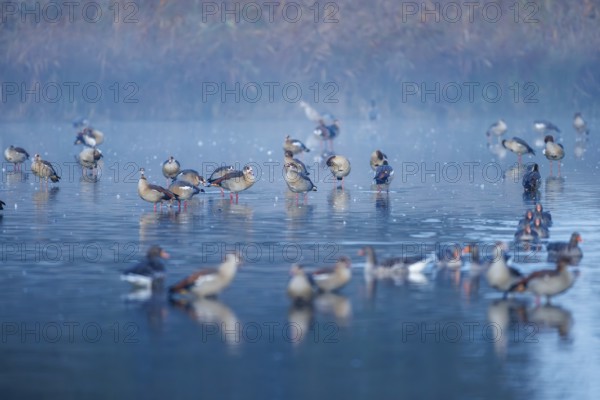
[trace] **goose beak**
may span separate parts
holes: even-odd
[[[365,253],[364,249],[359,249],[357,253],[358,256],[364,256],[365,254]]]
[[[162,250],[160,254],[160,257],[164,259],[169,259],[170,257],[169,253],[168,253],[164,250]]]
[[[462,254],[467,254],[469,253],[471,249],[470,246],[465,246],[462,251]]]

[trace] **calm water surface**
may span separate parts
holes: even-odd
[[[75,131],[66,124],[14,124],[1,126],[0,146],[19,145],[59,165],[63,180],[46,191],[30,173],[14,174],[4,164],[0,193],[7,206],[0,216],[0,319],[3,325],[0,346],[0,386],[8,398],[28,396],[103,397],[164,397],[183,396],[231,398],[421,397],[478,398],[590,398],[599,392],[600,305],[597,261],[600,256],[600,202],[598,145],[592,134],[582,158],[575,157],[575,138],[569,120],[558,120],[567,154],[560,179],[546,179],[538,196],[553,218],[551,240],[567,240],[574,230],[582,233],[584,256],[575,286],[548,306],[537,307],[528,295],[506,302],[483,283],[478,291],[465,292],[468,264],[460,281],[441,272],[367,287],[362,277],[364,259],[355,255],[364,244],[372,244],[381,256],[434,251],[440,244],[511,241],[518,221],[532,202],[523,198],[521,183],[497,177],[517,160],[512,153],[501,159],[487,150],[484,132],[490,121],[459,121],[437,126],[399,122],[372,126],[347,120],[335,149],[350,158],[353,167],[344,191],[336,190],[326,171],[305,156],[318,187],[305,204],[289,195],[281,175],[281,142],[286,133],[304,140],[313,127],[307,122],[202,124],[198,123],[98,123],[106,135],[100,179],[96,182],[85,181],[74,161],[80,147],[73,145]],[[150,296],[132,292],[119,278],[120,271],[141,259],[151,244],[161,244],[171,255],[167,285],[196,270],[218,263],[223,251],[238,246],[247,259],[232,285],[216,300],[169,303],[163,291]],[[186,167],[206,171],[221,163],[253,164],[260,180],[233,205],[212,189],[194,199],[186,210],[166,209],[156,213],[137,196],[137,169],[144,167],[151,182],[166,184],[159,166],[172,154]],[[340,254],[352,257],[354,280],[338,294],[318,298],[313,309],[292,309],[284,292],[291,262],[301,262],[307,269],[331,264]],[[397,172],[389,194],[378,194],[370,188],[369,154],[377,147],[386,152]],[[514,254],[514,265],[525,271],[551,267],[544,251],[520,251]],[[515,121],[513,132],[533,143],[537,135],[529,130],[529,121]],[[550,168],[539,150],[536,159],[546,178]]]

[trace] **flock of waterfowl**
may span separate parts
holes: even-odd
[[[507,243],[497,242],[491,247],[491,253],[483,257],[478,243],[472,243],[462,248],[447,249],[432,256],[396,257],[378,260],[374,247],[366,246],[360,250],[359,256],[365,257],[364,279],[368,282],[387,279],[399,279],[416,274],[423,274],[431,264],[435,272],[446,271],[457,275],[463,267],[463,254],[470,254],[469,281],[464,284],[468,293],[478,286],[480,277],[484,276],[489,286],[503,293],[505,297],[510,293],[529,291],[538,298],[545,295],[547,300],[569,289],[575,283],[575,275],[567,266],[578,264],[583,254],[578,245],[582,238],[576,231],[568,242],[547,242],[548,261],[557,263],[555,268],[524,274],[507,264]],[[229,165],[216,168],[207,180],[194,169],[182,169],[180,164],[173,156],[162,163],[162,172],[167,181],[167,187],[149,183],[142,167],[137,189],[140,197],[155,206],[164,202],[184,204],[194,196],[205,191],[201,187],[218,187],[223,197],[226,189],[230,194],[230,201],[238,200],[239,193],[250,188],[256,181],[252,167],[246,166],[240,171]],[[351,259],[341,255],[334,266],[307,272],[300,264],[294,264],[291,268],[287,292],[294,304],[309,304],[318,293],[339,291],[352,280]],[[240,253],[228,253],[218,267],[199,271],[170,286],[168,292],[171,297],[192,294],[200,298],[215,296],[230,285],[243,261]],[[342,155],[333,153],[333,140],[340,135],[340,124],[336,118],[329,126],[317,111],[303,102],[307,118],[319,122],[313,134],[321,139],[324,161],[335,179],[340,181],[343,191],[344,179],[351,171],[350,161]],[[310,152],[309,148],[299,140],[286,136],[283,143],[284,179],[290,191],[298,196],[317,190],[304,163],[296,155]],[[151,289],[164,281],[166,269],[162,261],[170,256],[160,246],[151,246],[147,252],[146,259],[123,273],[121,278],[138,288]],[[538,201],[533,210],[527,210],[515,234],[515,246],[536,246],[541,249],[541,243],[548,238],[552,219]],[[98,147],[104,140],[104,134],[84,124],[74,143],[84,146],[78,157],[84,176],[89,169],[94,174],[102,154]],[[526,154],[536,155],[534,149],[521,138],[501,139],[508,129],[507,123],[501,120],[489,127],[487,134],[489,147],[500,146],[518,155],[520,165],[522,156]],[[533,128],[545,135],[543,153],[550,162],[558,161],[560,175],[560,162],[565,156],[564,148],[549,132],[561,133],[555,125],[547,121],[536,121]],[[382,150],[374,150],[370,158],[370,165],[374,173],[374,183],[378,189],[390,187],[394,171]],[[58,182],[60,178],[50,163],[35,153],[30,170],[44,182]],[[541,179],[538,164],[532,163],[523,175],[522,184],[526,192],[536,192],[540,185]],[[5,158],[18,171],[29,156],[26,150],[11,145],[4,152]],[[578,135],[587,135],[589,131],[581,113],[576,113],[573,124]],[[498,138],[498,144],[493,144],[493,137]],[[0,200],[0,210],[5,205]]]
[[[363,247],[357,255],[365,258],[364,279],[368,283],[389,279],[400,280],[420,275],[426,272],[460,274],[465,264],[462,255],[469,255],[469,278],[464,285],[465,292],[471,294],[478,286],[482,276],[490,287],[501,292],[505,297],[512,293],[529,292],[536,296],[536,303],[542,297],[550,298],[566,291],[574,284],[576,275],[568,267],[579,263],[583,253],[578,245],[581,241],[581,236],[575,232],[569,242],[554,242],[546,243],[548,261],[557,263],[555,268],[536,271],[526,274],[509,265],[508,244],[499,241],[491,246],[489,254],[483,255],[479,243],[471,243],[461,248],[452,248],[427,256],[420,255],[388,258],[379,261],[372,246]],[[342,255],[333,266],[307,271],[301,264],[293,264],[290,270],[290,278],[286,290],[294,305],[301,307],[311,304],[320,294],[339,291],[352,280],[351,259]],[[198,271],[169,287],[170,297],[190,294],[200,297],[215,296],[232,282],[242,261],[240,253],[232,253],[217,267]],[[514,243],[515,249],[535,247],[541,251],[543,241],[549,237],[549,228],[552,224],[551,216],[538,201],[533,209],[527,211],[524,218],[519,221]],[[305,164],[294,156],[311,150],[300,141],[287,136],[284,142],[284,177],[290,191],[297,194],[316,190]],[[148,252],[147,260],[125,272],[123,279],[146,288],[154,282],[147,277],[157,277],[162,280],[164,276],[164,267],[160,259],[165,251],[153,246]],[[206,181],[200,176],[198,182],[207,182],[236,194],[252,185],[251,170],[235,171],[227,166],[217,171]],[[382,150],[376,150],[371,154],[370,165],[375,173],[374,179],[375,185],[389,185],[394,172]],[[346,157],[332,154],[325,157],[325,163],[331,170],[334,177],[342,181],[351,171],[350,163]],[[308,117],[320,119],[314,134],[321,135],[332,151],[331,140],[339,134],[339,122],[335,120],[334,133],[323,133],[330,129],[311,107],[304,105]],[[563,146],[555,143],[552,135],[546,135],[543,154],[551,161],[560,161],[564,156]],[[517,137],[499,142],[505,147],[520,156],[535,152],[523,139]],[[525,191],[536,191],[541,181],[537,163],[524,173],[522,182]],[[500,138],[508,130],[505,121],[500,121],[489,128],[487,135]],[[578,133],[587,135],[588,131],[580,114],[576,114],[574,124]],[[544,121],[536,121],[535,130],[558,130],[555,125]],[[167,178],[175,178],[176,169],[170,177],[162,168]],[[239,183],[231,185],[237,179]],[[152,271],[155,265],[156,275]]]

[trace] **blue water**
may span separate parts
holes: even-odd
[[[364,259],[356,253],[365,244],[373,245],[380,255],[428,254],[443,244],[511,241],[519,219],[531,203],[523,197],[520,182],[499,176],[517,161],[511,153],[501,159],[487,150],[485,132],[490,121],[458,121],[442,126],[430,121],[382,121],[373,125],[345,120],[335,150],[349,157],[353,168],[343,191],[336,189],[326,170],[313,160],[314,151],[304,157],[318,188],[304,204],[288,192],[281,174],[281,146],[286,133],[304,140],[313,129],[308,121],[235,123],[96,123],[106,136],[98,182],[83,179],[75,161],[74,132],[67,123],[1,125],[0,148],[16,144],[60,166],[62,181],[46,190],[31,173],[13,174],[9,165],[3,164],[0,198],[8,205],[0,214],[1,265],[0,284],[0,386],[7,397],[164,397],[183,396],[233,398],[380,397],[554,398],[561,397],[592,398],[600,388],[596,378],[600,356],[594,351],[600,343],[598,283],[600,189],[597,184],[600,158],[593,134],[581,159],[575,156],[575,135],[568,119],[558,120],[567,154],[561,171],[563,179],[548,178],[548,165],[539,148],[537,157],[524,159],[540,163],[544,182],[538,198],[554,218],[550,240],[567,240],[573,231],[579,231],[584,239],[579,279],[571,290],[553,300],[553,306],[537,306],[527,294],[506,302],[483,282],[477,292],[465,293],[468,263],[459,281],[446,274],[427,274],[404,281],[381,281],[372,289],[363,280]],[[231,286],[215,300],[169,303],[164,291],[148,295],[132,292],[119,278],[119,272],[141,259],[150,245],[161,244],[169,253],[167,284],[171,284],[198,269],[217,265],[225,250],[238,248],[246,260]],[[159,166],[172,154],[186,167],[206,173],[216,165],[252,163],[260,180],[234,204],[212,189],[196,197],[184,211],[165,207],[157,213],[137,195],[138,168],[145,167],[149,182],[166,185]],[[290,264],[298,261],[310,269],[332,264],[341,254],[352,257],[354,278],[339,294],[318,298],[312,309],[292,309],[285,292]],[[370,152],[378,147],[387,154],[397,173],[388,193],[378,193],[371,188]],[[513,256],[515,266],[526,272],[548,267],[545,251],[520,251]],[[531,144],[536,138],[527,121],[512,121]]]

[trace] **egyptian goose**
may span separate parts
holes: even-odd
[[[565,154],[564,147],[560,144],[554,142],[554,137],[551,135],[547,135],[544,140],[545,144],[545,149],[544,147],[543,153],[550,162],[550,175],[552,175],[552,161],[558,161],[558,174],[560,177],[560,168],[561,164],[560,161],[564,158]]]
[[[97,168],[98,161],[103,157],[102,153],[98,149],[91,147],[84,147],[82,151],[78,154],[78,161],[82,168],[83,169],[89,169],[93,171]]]
[[[504,297],[506,297],[508,292],[515,283],[521,280],[523,276],[517,269],[510,267],[506,264],[505,252],[506,246],[502,241],[495,244],[495,253],[493,258],[486,273],[486,278],[488,283],[491,287],[504,293]]]
[[[344,186],[344,178],[350,174],[351,170],[351,166],[349,161],[346,157],[339,155],[333,155],[326,160],[326,164],[330,169],[333,175],[337,180],[341,182],[342,190]]]
[[[165,267],[162,260],[170,257],[168,253],[158,245],[154,245],[149,248],[146,255],[146,259],[138,264],[124,271],[121,276],[121,280],[128,282],[134,286],[140,288],[150,288],[155,284],[164,279],[165,273]]]
[[[190,183],[195,186],[203,186],[206,184],[206,180],[196,170],[190,169],[181,170],[174,180],[185,181]]]
[[[169,288],[170,294],[185,294],[190,292],[198,297],[209,297],[218,295],[224,289],[229,286],[236,274],[242,262],[240,254],[235,253],[227,253],[224,260],[217,268],[207,268],[194,273]]]
[[[535,204],[534,213],[534,218],[538,217],[542,220],[543,224],[549,227],[553,226],[552,225],[552,217],[550,213],[545,211],[543,211],[543,207],[541,203],[537,203]]]
[[[531,225],[525,225],[523,228],[518,230],[514,235],[515,241],[528,242],[536,242],[539,240],[539,236],[537,232],[533,230],[532,231]]]
[[[539,172],[539,167],[537,163],[533,163],[532,165],[529,165],[522,179],[522,184],[524,188],[525,192],[536,192],[540,187],[542,182],[540,173]]]
[[[298,264],[293,264],[290,270],[291,277],[287,287],[287,293],[291,300],[297,305],[307,304],[311,302],[313,295],[313,288],[309,278],[302,266]]]
[[[379,263],[377,261],[375,250],[370,246],[366,246],[359,250],[358,255],[366,257],[365,270],[365,277],[372,277],[380,279],[393,277],[399,274],[406,274],[421,273],[424,269],[429,261],[429,259],[420,256],[408,257],[395,257],[386,259]]]
[[[319,121],[319,125],[315,128],[314,133],[324,141],[328,141],[330,151],[333,151],[333,139],[339,136],[340,130],[340,125],[338,119],[334,120],[332,125],[326,126],[322,119]]]
[[[562,256],[558,258],[555,269],[549,270],[541,270],[533,272],[526,277],[520,280],[514,284],[511,290],[519,292],[528,291],[536,295],[536,304],[541,296],[545,296],[549,304],[551,297],[563,293],[573,286],[575,279],[575,275],[568,268],[569,262],[568,258]]]
[[[301,161],[293,157],[293,153],[291,151],[287,150],[285,151],[284,152],[284,165],[287,164],[294,164],[300,172],[306,175],[310,175],[304,163]]]
[[[146,201],[154,204],[154,211],[156,211],[156,204],[159,203],[162,208],[162,201],[169,201],[171,204],[174,200],[178,200],[178,198],[175,194],[168,190],[160,186],[148,183],[146,178],[144,174],[144,168],[140,168],[140,177],[138,183],[138,193],[141,198]]]
[[[45,181],[47,186],[49,178],[53,183],[57,183],[60,179],[50,162],[41,159],[41,157],[39,154],[35,154],[31,167],[32,173]]]
[[[388,192],[389,190],[389,186],[393,179],[394,171],[392,167],[388,163],[385,159],[382,164],[376,169],[374,178],[374,182],[377,186],[380,193],[382,191],[381,186],[385,187]]]
[[[294,155],[297,154],[304,152],[310,152],[310,149],[305,146],[301,141],[296,139],[292,139],[288,134],[285,139],[283,147],[284,151],[286,150],[291,151]]]
[[[235,192],[236,199],[236,203],[239,199],[239,192],[246,190],[252,186],[256,181],[253,171],[252,166],[245,166],[242,171],[238,171],[234,170],[211,182],[211,186],[217,186],[230,192],[230,200],[233,201],[233,195]]]
[[[560,131],[558,127],[552,123],[548,121],[544,120],[537,120],[535,121],[534,122],[534,128],[537,132],[541,133],[545,133],[549,131],[554,131],[558,133],[560,133]]]
[[[535,155],[535,151],[527,143],[527,142],[520,138],[515,136],[511,139],[504,139],[502,142],[502,146],[506,149],[510,150],[518,156],[519,160],[519,164],[521,164],[523,154],[531,154]]]
[[[376,150],[371,154],[370,161],[371,170],[376,171],[379,166],[383,165],[383,161],[387,161],[387,157],[384,153],[379,150]]]
[[[325,292],[331,292],[342,288],[350,281],[352,276],[351,267],[351,260],[345,256],[341,256],[333,267],[322,268],[311,273],[312,280],[319,290]]]
[[[29,157],[27,151],[20,147],[15,147],[12,145],[5,149],[4,154],[5,159],[10,163],[14,163],[14,171],[21,171],[21,164],[25,162]]]
[[[175,177],[179,174],[180,170],[180,163],[172,156],[170,156],[169,159],[162,163],[162,172],[165,177],[168,181],[167,182],[168,185],[169,180],[175,179]]]
[[[184,208],[188,207],[187,206],[187,200],[191,199],[195,195],[201,192],[204,192],[204,190],[199,188],[191,183],[186,181],[180,180],[176,180],[169,186],[168,190],[177,196],[178,203],[180,209],[181,205],[181,201],[184,201]]]
[[[541,218],[537,217],[536,217],[533,222],[531,229],[535,232],[537,233],[538,237],[544,239],[549,237],[549,230],[544,224]]]
[[[96,147],[104,142],[104,134],[100,131],[94,129],[90,127],[86,127],[81,131],[77,133],[76,138],[74,144],[83,144],[89,147]]]
[[[313,183],[307,175],[301,173],[295,165],[290,163],[291,164],[285,164],[284,169],[284,178],[286,183],[288,187],[291,192],[296,194],[296,200],[298,203],[298,198],[300,193],[304,193],[304,199],[306,200],[307,196],[307,192],[312,191],[317,191],[317,187]]]
[[[582,114],[580,112],[576,112],[574,115],[573,121],[573,125],[577,132],[577,133],[581,134],[585,133],[585,134],[589,133],[586,122],[583,118]]]
[[[211,186],[212,183],[235,170],[233,166],[221,166],[213,171],[207,181],[207,186]],[[224,192],[223,188],[219,187],[219,188],[221,192],[221,197],[224,197]]]
[[[548,256],[548,261],[556,261],[559,257],[563,257],[567,259],[571,264],[575,265],[579,263],[583,256],[582,251],[578,244],[584,241],[581,236],[578,232],[574,232],[571,236],[569,242],[552,242],[547,244]]]
[[[491,125],[488,129],[486,133],[489,141],[493,135],[499,139],[499,138],[506,133],[507,129],[507,124],[501,119],[499,119],[499,120]]]

